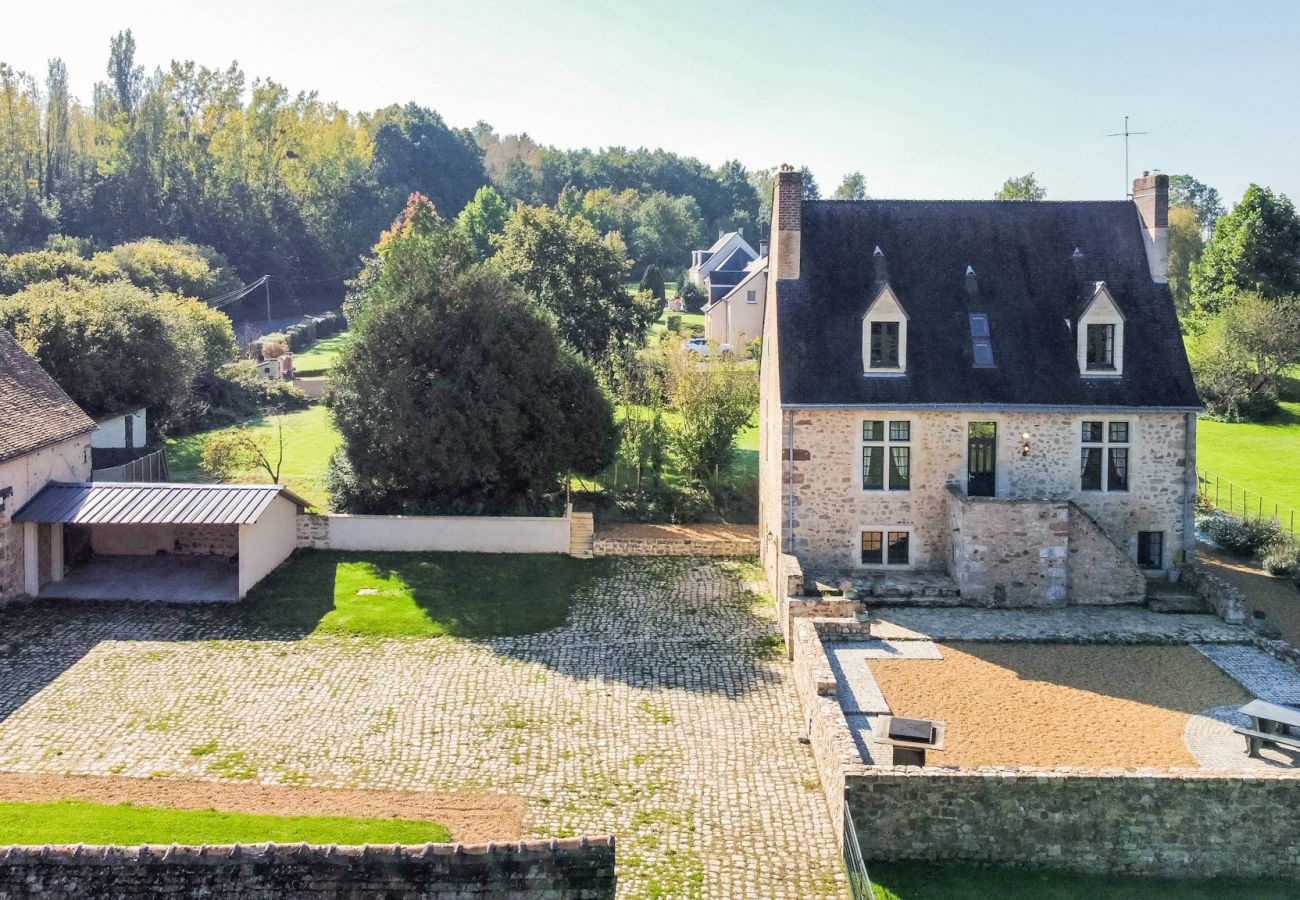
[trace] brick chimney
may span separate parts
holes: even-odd
[[[1152,279],[1159,283],[1167,283],[1168,246],[1169,178],[1166,174],[1145,172],[1133,182],[1133,201],[1136,206],[1143,228],[1145,246]]]
[[[783,164],[778,171],[774,190],[771,237],[772,251],[769,269],[775,280],[798,279],[800,272],[800,249],[801,229],[802,177],[801,172],[788,164]]]

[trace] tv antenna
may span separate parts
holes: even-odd
[[[1129,138],[1133,136],[1150,134],[1149,132],[1141,131],[1131,131],[1129,128],[1129,116],[1124,116],[1124,131],[1105,135],[1109,137],[1123,137],[1125,149],[1125,195],[1128,199],[1132,197],[1131,188],[1131,181],[1129,175]]]

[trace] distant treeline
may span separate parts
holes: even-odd
[[[342,296],[342,284],[415,191],[430,198],[444,218],[453,218],[484,184],[493,184],[508,202],[565,207],[621,234],[639,266],[655,262],[674,272],[687,264],[685,252],[721,228],[760,227],[759,191],[769,173],[749,173],[736,161],[716,168],[661,150],[559,150],[538,145],[526,135],[500,137],[484,122],[471,129],[450,128],[435,111],[412,104],[353,114],[308,92],[294,94],[270,79],[249,79],[235,64],[222,70],[176,60],[150,74],[137,62],[134,38],[128,30],[112,38],[105,79],[95,84],[89,103],[73,96],[64,62],[53,58],[42,80],[0,63],[0,253],[42,248],[53,234],[87,239],[100,249],[145,237],[183,239],[218,250],[246,282],[268,273],[284,297]]]

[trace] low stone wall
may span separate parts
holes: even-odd
[[[1220,619],[1230,624],[1243,624],[1246,618],[1246,601],[1244,593],[1237,587],[1218,575],[1199,566],[1190,565],[1183,568],[1180,577],[1181,581],[1195,589],[1198,597],[1209,605]]]
[[[1068,598],[1070,603],[1082,605],[1139,604],[1146,600],[1147,583],[1145,574],[1133,559],[1114,543],[1092,516],[1072,501],[1069,506]]]
[[[192,847],[9,847],[0,854],[0,896],[9,900],[71,900],[89,897],[137,898],[202,897],[211,900],[385,900],[396,897],[419,900],[492,898],[496,900],[604,900],[615,896],[614,845],[613,838],[573,839],[483,845],[435,844],[412,847],[327,847],[300,845],[276,845]]]
[[[570,553],[570,522],[568,517],[490,517],[458,516],[436,517],[348,515],[299,515],[297,519],[297,543],[300,548],[364,551],[392,551],[514,553]]]
[[[949,771],[930,768],[863,768],[845,775],[845,799],[853,816],[864,855],[871,859],[941,859],[1056,867],[1089,872],[1123,872],[1177,876],[1300,877],[1300,778],[1293,774],[1231,774],[1196,770],[1124,772],[1011,769],[1007,770]]]

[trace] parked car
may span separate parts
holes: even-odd
[[[708,356],[710,353],[710,347],[707,339],[703,337],[692,337],[685,341],[682,345],[683,350],[694,353],[701,356]],[[730,344],[726,343],[721,343],[717,348],[719,353],[724,355],[732,353],[732,348]]]

